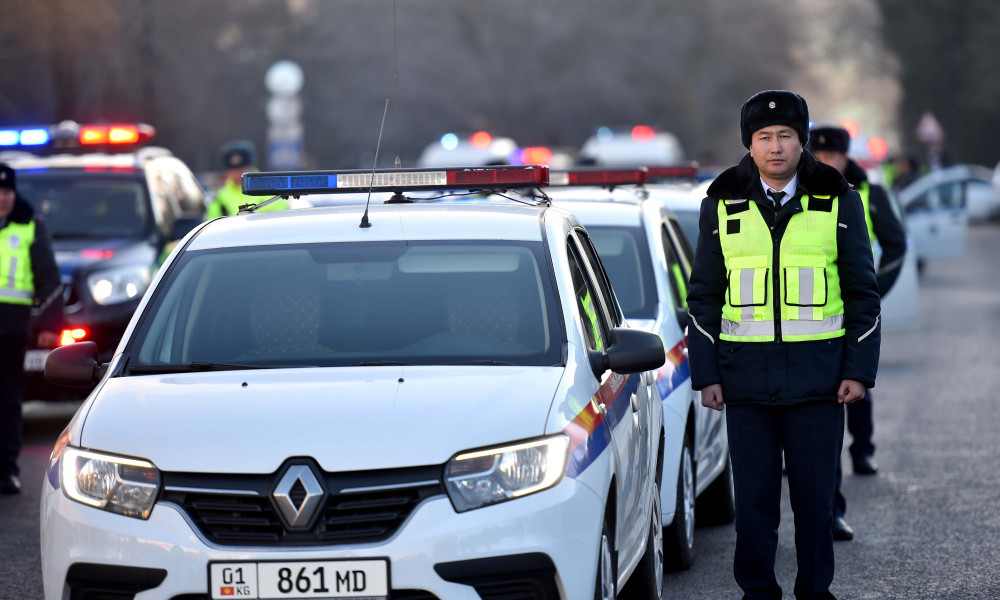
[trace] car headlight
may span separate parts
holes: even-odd
[[[450,460],[445,467],[446,488],[455,510],[462,512],[505,501],[537,492],[555,486],[562,478],[566,469],[570,439],[563,434],[539,440],[461,454]]]
[[[67,445],[62,452],[60,478],[64,492],[70,499],[92,506],[127,516],[145,519],[149,517],[156,500],[160,482],[159,472],[151,462],[83,450]]]
[[[149,266],[138,265],[98,271],[88,276],[87,281],[90,294],[98,304],[106,305],[124,302],[141,296],[148,286],[151,280]]]

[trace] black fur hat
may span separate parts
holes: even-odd
[[[255,146],[252,142],[244,140],[237,140],[228,143],[222,147],[221,151],[224,168],[229,169],[250,167],[256,165],[256,150]]]
[[[810,132],[810,136],[808,147],[809,151],[832,151],[847,154],[850,146],[850,134],[846,129],[840,126],[819,126],[813,128]]]
[[[741,109],[741,135],[744,146],[749,149],[753,133],[763,128],[774,125],[786,125],[796,130],[803,145],[807,143],[809,136],[809,120],[807,103],[801,96],[792,92],[781,90],[767,90],[755,94],[744,103]]]
[[[0,188],[15,189],[15,171],[7,165],[0,162]]]

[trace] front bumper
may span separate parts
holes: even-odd
[[[72,589],[66,578],[74,564],[109,565],[138,568],[135,574],[166,572],[159,584],[131,596],[139,600],[168,599],[186,595],[209,598],[207,574],[209,561],[255,561],[387,557],[390,562],[390,581],[394,597],[452,600],[475,600],[504,597],[490,594],[491,581],[503,581],[505,565],[522,573],[527,562],[537,563],[537,569],[526,576],[526,589],[534,589],[536,598],[571,600],[592,599],[604,500],[577,480],[566,478],[553,488],[537,494],[464,513],[456,513],[446,495],[425,499],[389,540],[375,544],[298,548],[281,547],[265,548],[220,546],[207,541],[178,506],[160,502],[146,522],[92,508],[68,499],[45,478],[41,511],[42,573],[46,600],[72,598]]]

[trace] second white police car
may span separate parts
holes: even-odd
[[[334,208],[243,214],[207,222],[187,235],[153,280],[109,365],[99,365],[94,343],[78,343],[52,351],[46,363],[46,377],[62,384],[97,384],[54,448],[41,499],[42,564],[45,598],[196,598],[571,599],[660,596],[663,572],[659,485],[665,438],[655,372],[666,359],[659,336],[628,327],[589,235],[571,213],[544,205],[464,206],[405,204],[407,190],[520,188],[546,185],[546,167],[481,169],[245,174],[245,192],[283,196],[372,188],[395,193],[400,204]]]
[[[690,273],[690,247],[673,213],[658,199],[646,199],[648,193],[644,185],[651,169],[626,168],[618,169],[582,169],[550,173],[551,188],[546,191],[556,206],[569,210],[583,222],[608,272],[628,323],[661,336],[668,358],[657,374],[657,390],[664,407],[665,446],[661,499],[666,567],[675,571],[690,568],[694,557],[695,523],[719,524],[732,522],[736,514],[724,413],[701,406],[700,392],[692,390],[687,355],[687,283]]]

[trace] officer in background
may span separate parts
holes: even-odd
[[[56,332],[62,325],[61,276],[54,257],[48,232],[42,221],[34,219],[34,209],[15,192],[15,171],[0,162],[0,494],[17,494],[21,488],[17,459],[22,445],[22,405],[24,385],[24,360],[29,343],[32,306],[37,305],[40,316],[38,323],[40,331],[37,341],[39,348],[52,348],[59,342]]]
[[[223,165],[226,170],[224,186],[218,191],[213,201],[208,204],[206,211],[206,219],[212,219],[222,216],[229,216],[238,214],[239,206],[263,202],[260,197],[242,195],[242,175],[247,172],[257,172],[256,148],[252,142],[240,140],[225,144],[221,150]],[[279,210],[288,208],[287,202],[283,199],[279,199],[260,209],[259,212]]]
[[[849,157],[850,135],[845,128],[837,126],[819,126],[811,130],[808,148],[818,160],[839,170],[860,195],[865,212],[868,237],[878,264],[877,281],[880,294],[883,298],[892,287],[900,273],[906,250],[906,239],[903,227],[893,211],[888,196],[882,187],[869,182],[863,169]],[[850,449],[854,473],[860,475],[875,475],[878,469],[874,459],[873,426],[871,392],[867,391],[863,399],[849,405],[847,409],[847,426],[853,440]],[[838,463],[837,488],[835,500],[834,538],[840,540],[853,540],[853,530],[845,521],[846,501],[840,491],[842,472]]]
[[[702,203],[699,238],[687,297],[692,326],[688,344],[693,388],[701,391],[703,405],[719,410],[725,407],[736,502],[736,544],[733,573],[746,599],[781,599],[783,594],[774,573],[784,458],[795,525],[795,542],[798,570],[793,591],[797,599],[830,599],[834,568],[832,521],[836,471],[843,434],[844,405],[859,400],[875,384],[880,342],[879,296],[861,200],[838,171],[817,161],[804,147],[808,137],[808,108],[804,99],[791,91],[760,91],[745,102],[741,111],[741,136],[750,153],[715,179]]]

